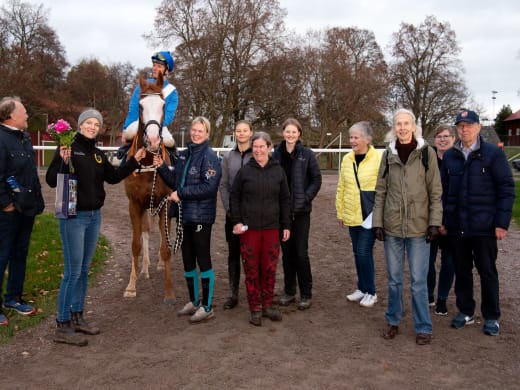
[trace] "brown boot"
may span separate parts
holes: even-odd
[[[71,326],[71,321],[57,322],[57,327],[55,331],[54,342],[80,346],[85,346],[88,344],[88,340],[82,335],[75,333],[74,329]]]
[[[82,311],[78,312],[73,312],[71,313],[72,323],[72,328],[73,328],[75,332],[79,332],[90,335],[96,335],[100,333],[100,329],[96,327],[90,325],[84,320]]]

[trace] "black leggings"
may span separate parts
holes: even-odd
[[[212,268],[210,248],[212,224],[200,224],[198,225],[183,225],[184,232],[182,246],[181,245],[184,269],[185,273],[194,270],[198,264],[200,271],[203,272],[210,270]]]

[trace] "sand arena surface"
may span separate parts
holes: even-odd
[[[408,277],[406,277],[404,302],[407,312],[397,337],[389,342],[380,337],[387,302],[386,277],[382,244],[377,241],[375,250],[378,303],[369,309],[347,301],[344,296],[355,289],[356,277],[348,230],[338,228],[334,203],[337,178],[336,174],[326,174],[312,214],[310,252],[314,281],[313,308],[302,312],[294,306],[283,308],[283,322],[275,323],[265,319],[261,328],[248,324],[249,313],[242,279],[239,305],[229,312],[221,309],[228,293],[227,270],[227,248],[224,237],[224,215],[219,201],[218,218],[213,230],[212,253],[216,277],[214,306],[216,318],[205,324],[190,325],[186,318],[178,318],[176,313],[188,300],[180,254],[174,256],[171,264],[177,301],[173,307],[163,304],[163,274],[155,269],[158,247],[157,239],[152,241],[153,263],[150,280],[138,279],[138,296],[134,299],[122,299],[129,275],[131,256],[129,218],[123,184],[106,186],[107,198],[103,213],[102,233],[112,242],[113,255],[95,287],[89,289],[86,308],[88,319],[99,326],[103,332],[97,336],[89,336],[89,345],[83,348],[52,343],[55,317],[51,316],[36,328],[19,334],[11,344],[0,346],[0,376],[2,389],[270,389],[449,389],[517,388],[519,371],[520,275],[520,232],[512,230],[499,246],[498,268],[500,272],[502,317],[500,337],[485,336],[481,331],[482,319],[478,308],[475,324],[460,330],[450,329],[449,324],[456,311],[453,290],[448,301],[449,317],[438,317],[432,313],[434,338],[430,346],[416,346],[412,322]],[[52,207],[54,199],[53,191],[43,184],[47,206]],[[276,291],[281,293],[283,276],[280,263]],[[480,305],[478,278],[475,277],[477,309]]]

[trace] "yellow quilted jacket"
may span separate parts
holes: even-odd
[[[344,225],[349,226],[359,226],[363,222],[359,189],[357,185],[353,165],[355,162],[355,155],[353,151],[343,157],[338,183],[336,197],[336,203],[337,219],[343,221]],[[378,172],[382,156],[382,152],[371,145],[365,157],[357,167],[358,178],[362,191],[374,191],[376,185]]]

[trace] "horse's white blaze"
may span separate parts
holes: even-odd
[[[151,121],[154,120],[161,124],[161,127],[153,123],[147,126],[146,131],[146,135],[150,144],[152,150],[155,151],[158,149],[160,141],[160,133],[162,125],[162,118],[164,106],[165,102],[160,95],[148,95],[141,99],[140,103],[142,111],[142,120],[144,124],[146,124]]]

